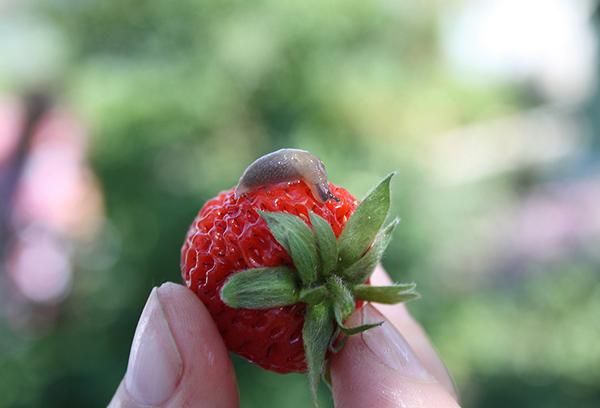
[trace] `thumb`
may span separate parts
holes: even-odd
[[[346,344],[339,353],[333,355],[331,362],[331,377],[335,406],[339,408],[368,407],[458,407],[457,403],[444,387],[426,370],[406,341],[393,325],[370,304],[366,304],[363,308],[357,310],[347,321],[348,326],[356,326],[384,321],[382,325],[349,337]]]
[[[108,408],[125,407],[196,407],[215,406],[227,408],[235,408],[239,407],[238,394],[232,363],[218,330],[205,307],[192,291],[180,285],[166,283],[160,287],[153,289],[144,308],[135,333],[126,374]]]

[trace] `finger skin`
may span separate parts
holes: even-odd
[[[156,290],[167,321],[183,362],[183,369],[181,378],[170,398],[159,407],[166,408],[185,407],[190,408],[201,407],[239,408],[239,396],[232,362],[218,330],[206,308],[193,292],[182,286],[167,282]],[[133,399],[128,391],[124,381],[122,381],[108,408],[136,408],[149,406],[140,404]]]
[[[345,345],[339,353],[333,355],[331,362],[331,377],[334,400],[336,408],[363,408],[367,407],[388,408],[414,408],[418,407],[457,408],[458,404],[451,394],[424,368],[408,344],[390,322],[380,314],[378,318],[384,320],[383,325],[370,329],[365,332],[349,337]],[[363,309],[371,308],[377,312],[371,305],[367,304],[362,308],[357,310],[347,321],[349,326],[364,324],[360,316],[364,313]],[[392,341],[385,340],[392,337]]]
[[[419,323],[412,318],[404,304],[389,305],[375,304],[376,307],[402,334],[426,369],[440,382],[457,401],[459,401],[459,395],[452,379],[444,363],[427,335]],[[375,286],[382,286],[391,285],[393,282],[380,264],[371,277],[371,284]]]

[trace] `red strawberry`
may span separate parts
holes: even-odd
[[[261,310],[234,309],[225,305],[220,297],[221,287],[230,275],[250,268],[271,267],[284,265],[293,266],[292,259],[281,245],[274,239],[265,221],[258,214],[256,210],[286,212],[301,216],[308,222],[309,211],[315,212],[330,223],[337,237],[358,203],[346,190],[330,185],[335,195],[341,199],[340,204],[331,200],[324,204],[318,202],[313,198],[307,185],[302,181],[283,183],[266,190],[260,189],[238,199],[234,199],[234,189],[223,193],[206,203],[191,226],[182,250],[182,269],[185,282],[203,301],[213,316],[229,350],[264,368],[282,373],[307,371],[301,333],[304,322],[305,303]]]
[[[190,227],[182,249],[181,267],[184,280],[205,304],[215,320],[229,350],[266,369],[282,373],[309,371],[310,384],[314,397],[332,339],[342,330],[347,336],[374,326],[347,328],[342,323],[354,310],[357,301],[365,300],[394,303],[415,298],[414,284],[375,288],[364,284],[380,259],[397,221],[383,228],[390,204],[390,181],[393,174],[382,181],[359,205],[356,199],[342,188],[328,184],[331,191],[323,195],[324,199],[333,198],[323,203],[315,198],[308,184],[300,180],[283,182],[255,189],[236,198],[234,189],[222,193],[205,204]]]

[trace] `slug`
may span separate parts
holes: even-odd
[[[322,161],[315,155],[307,151],[296,149],[281,149],[261,157],[255,161],[246,169],[241,177],[235,190],[235,198],[259,188],[282,182],[299,180],[303,180],[310,188],[315,199],[323,203],[330,199],[340,203],[339,198],[332,194],[327,182],[327,175]]]

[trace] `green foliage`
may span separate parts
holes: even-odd
[[[168,281],[180,282],[179,251],[188,226],[205,200],[234,185],[246,166],[265,153],[284,147],[305,148],[324,160],[330,180],[360,197],[383,175],[399,167],[391,212],[402,217],[382,262],[397,281],[415,281],[423,298],[408,305],[431,335],[454,376],[467,406],[598,406],[600,399],[598,310],[600,306],[597,258],[577,261],[577,255],[552,268],[525,265],[507,273],[486,255],[493,250],[483,244],[500,235],[504,223],[493,223],[498,208],[515,197],[518,174],[461,187],[444,186],[430,176],[426,163],[434,136],[477,120],[493,118],[500,112],[517,112],[527,103],[518,98],[520,91],[500,85],[469,89],[452,79],[436,45],[437,8],[400,2],[352,0],[281,0],[219,1],[193,0],[52,0],[25,11],[57,28],[70,55],[62,76],[54,79],[61,85],[60,101],[80,113],[92,133],[90,150],[92,166],[103,187],[108,225],[98,242],[79,255],[73,291],[66,301],[45,313],[60,316],[51,328],[40,322],[22,322],[22,328],[0,323],[0,407],[106,407],[124,374],[137,320],[152,286]],[[312,402],[304,376],[271,374],[233,356],[243,407],[310,407]],[[320,387],[320,405],[333,406],[326,387]]]

